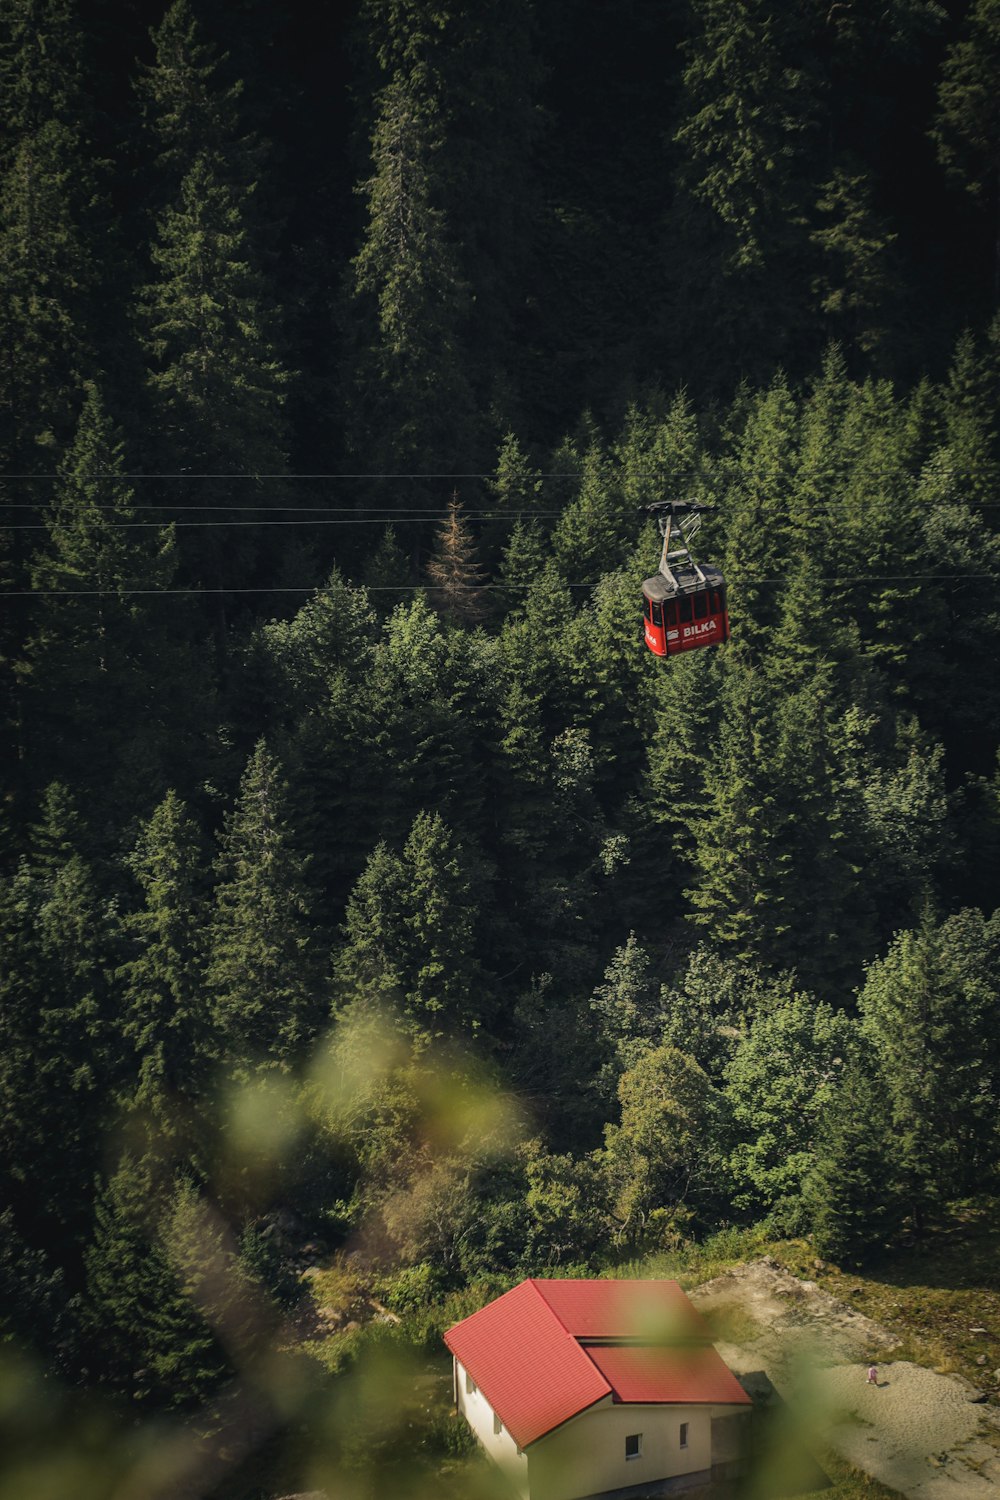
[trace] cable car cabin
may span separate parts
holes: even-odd
[[[646,580],[642,584],[645,644],[655,655],[663,657],[727,641],[730,635],[725,580],[719,570],[711,566],[700,568],[702,578],[686,571],[674,584],[660,573]]]

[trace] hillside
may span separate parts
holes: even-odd
[[[524,1274],[607,1274],[632,1261],[705,1256],[720,1234],[842,1267],[892,1329],[879,1266],[928,1266],[925,1292],[896,1289],[917,1365],[940,1337],[964,1374],[989,1318],[941,1239],[964,1203],[988,1239],[1000,1185],[1000,330],[998,290],[1000,20],[994,0],[893,0],[879,5],[713,0],[359,0],[318,13],[300,0],[0,0],[0,953],[0,1453],[0,1496],[250,1495],[268,1463],[282,1486],[315,1441],[373,1497],[432,1489],[455,1428],[438,1424],[412,1472],[380,1428],[366,1361],[405,1406],[423,1389],[393,1316],[431,1353],[443,1318]],[[651,504],[703,505],[695,555],[726,579],[730,640],[660,660],[642,645],[642,587],[661,555]],[[324,1325],[307,1282],[361,1278],[359,1330]]]

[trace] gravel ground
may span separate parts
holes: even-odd
[[[719,1353],[756,1393],[771,1384],[782,1399],[803,1413],[805,1421],[820,1428],[826,1441],[851,1464],[913,1500],[1000,1500],[1000,1408],[972,1402],[975,1392],[965,1380],[891,1358],[898,1345],[892,1333],[807,1281],[799,1281],[770,1258],[734,1269],[690,1294],[700,1310],[715,1317],[723,1335],[730,1323],[733,1342],[718,1342]],[[866,1385],[866,1367],[872,1359],[879,1360],[879,1386]]]
[[[840,1365],[817,1372],[817,1384],[835,1416],[830,1441],[847,1460],[914,1500],[996,1500],[1000,1492],[1000,1413],[995,1407],[970,1404],[970,1388],[955,1377],[940,1375],[906,1361],[881,1366],[879,1386],[867,1386],[864,1365]]]

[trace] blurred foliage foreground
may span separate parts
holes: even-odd
[[[265,1069],[232,1086],[216,1103],[213,1141],[198,1182],[190,1177],[190,1122],[178,1117],[169,1129],[134,1122],[112,1145],[113,1191],[101,1202],[90,1284],[106,1283],[107,1304],[119,1303],[119,1316],[92,1329],[91,1357],[101,1383],[67,1355],[62,1374],[37,1363],[13,1336],[0,1344],[0,1500],[153,1500],[167,1496],[246,1500],[309,1492],[335,1500],[453,1494],[471,1499],[509,1493],[451,1409],[451,1380],[441,1332],[511,1284],[487,1280],[445,1296],[395,1249],[452,1208],[450,1199],[464,1175],[490,1161],[497,1169],[524,1143],[525,1121],[517,1105],[466,1057],[429,1047],[419,1060],[395,1026],[369,1010],[342,1019],[301,1077]],[[340,1243],[335,1256],[314,1241],[289,1254],[276,1250],[274,1229],[303,1178],[335,1183],[360,1139],[373,1157],[385,1130],[411,1154],[404,1183],[375,1220],[342,1203],[331,1211],[330,1243]],[[771,1416],[759,1430],[757,1476],[711,1490],[713,1496],[768,1496],[793,1459],[800,1465],[801,1436]],[[855,1480],[839,1475],[835,1494],[853,1494]],[[78,1306],[66,1326],[87,1322]],[[302,1267],[304,1254],[326,1262]],[[174,1390],[173,1412],[161,1397]]]

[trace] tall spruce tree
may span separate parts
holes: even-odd
[[[369,726],[367,752],[378,771],[368,786],[378,833],[395,844],[403,841],[411,825],[414,807],[438,807],[452,826],[474,833],[482,820],[492,680],[489,659],[476,650],[476,638],[460,631],[447,631],[425,601],[418,596],[411,605],[399,605],[387,623],[364,688]]]
[[[0,306],[0,452],[11,471],[50,471],[72,431],[78,387],[85,376],[93,372],[93,341],[89,326],[98,275],[87,221],[93,206],[93,183],[79,138],[71,127],[51,118],[17,144],[0,184],[0,279],[5,291]]]
[[[243,85],[223,79],[223,59],[203,39],[186,0],[176,0],[153,35],[157,57],[139,80],[145,122],[159,149],[159,180],[169,187],[168,200],[159,208],[151,251],[152,273],[138,300],[140,336],[149,367],[148,394],[158,440],[158,461],[162,471],[218,476],[198,484],[197,497],[214,523],[251,520],[247,507],[264,505],[265,490],[253,476],[281,474],[287,467],[287,434],[284,407],[289,378],[280,347],[279,314],[263,271],[267,238],[259,209],[263,152],[252,136],[242,131],[238,108]],[[183,556],[188,574],[205,586],[247,585],[259,553],[259,534],[250,527],[219,524],[217,530],[194,532]],[[270,479],[266,498],[281,496],[280,480]],[[218,618],[220,626],[226,611],[220,596]]]
[[[943,166],[976,198],[992,207],[994,238],[994,301],[1000,301],[1000,109],[995,82],[1000,61],[1000,18],[993,0],[975,0],[966,14],[962,36],[951,45],[945,59],[938,88],[938,113],[931,133]]]
[[[60,1226],[68,1249],[86,1221],[95,1146],[109,1123],[113,1094],[121,1079],[121,1050],[112,1009],[108,972],[113,951],[110,918],[82,849],[86,835],[66,788],[56,784],[47,789],[27,852],[3,886],[0,905],[5,963],[0,986],[0,1142],[7,1188],[24,1203],[26,1217]]]
[[[335,568],[326,585],[289,620],[274,620],[259,629],[247,657],[246,719],[250,727],[263,724],[286,762],[294,791],[295,822],[310,853],[310,882],[322,898],[320,926],[331,940],[350,891],[379,833],[380,769],[369,752],[375,709],[367,687],[375,656],[377,620],[367,589],[348,585]]]
[[[814,1249],[821,1255],[841,1265],[860,1266],[877,1259],[899,1223],[898,1187],[894,1179],[894,1149],[889,1102],[884,1087],[874,1071],[871,1058],[854,1048],[842,1067],[835,1087],[821,1105],[816,1126],[813,1166],[804,1183],[806,1210],[811,1223]]]
[[[145,898],[143,906],[122,919],[123,938],[129,955],[117,974],[127,1012],[121,1030],[133,1049],[137,1078],[129,1081],[131,1103],[150,1114],[160,1132],[169,1133],[187,1123],[183,1118],[185,1104],[195,1104],[208,1089],[207,1068],[215,1053],[207,998],[203,982],[205,895],[197,829],[176,793],[171,790],[142,830],[129,864]]]
[[[155,62],[142,68],[136,82],[144,124],[157,147],[157,180],[161,191],[177,191],[192,163],[203,154],[226,169],[248,190],[255,183],[260,153],[252,139],[241,131],[240,103],[244,88],[241,79],[227,84],[221,75],[227,58],[206,42],[188,0],[173,0],[151,34],[155,49]]]
[[[37,133],[44,124],[52,120],[68,126],[78,126],[83,105],[87,45],[73,0],[6,0],[0,18],[0,120],[2,124],[0,154],[13,151],[21,140]]]
[[[553,553],[563,575],[574,583],[595,584],[603,573],[610,570],[622,561],[632,527],[626,520],[618,477],[608,459],[596,443],[588,448],[583,460],[579,491],[566,505],[552,532]]]
[[[184,1285],[183,1267],[173,1264],[167,1239],[176,1200],[148,1160],[126,1155],[102,1186],[95,1205],[93,1234],[85,1255],[86,1284],[85,1321],[98,1354],[103,1382],[140,1408],[188,1408],[199,1405],[232,1373],[222,1346]]]
[[[313,941],[315,914],[302,860],[297,852],[289,819],[288,788],[281,768],[262,740],[248,762],[235,805],[227,820],[217,864],[218,881],[209,926],[209,958],[205,977],[225,1063],[233,1072],[244,1075],[256,1069],[285,1068],[301,1056],[322,1023],[326,1009]]]
[[[434,194],[433,160],[440,143],[440,116],[436,100],[423,97],[417,79],[396,74],[381,92],[372,141],[372,174],[360,188],[368,209],[362,246],[353,262],[347,316],[349,331],[345,394],[348,405],[352,446],[369,472],[415,471],[446,473],[471,466],[473,424],[461,331],[467,295],[457,264],[452,231]]]
[[[410,332],[412,346],[445,331],[455,349],[439,351],[439,375],[450,375],[448,352],[458,353],[466,407],[454,409],[455,422],[490,408],[492,420],[509,421],[517,410],[524,358],[517,340],[528,324],[524,278],[529,272],[540,213],[534,151],[540,128],[536,94],[540,78],[533,7],[524,0],[449,0],[431,10],[420,0],[365,0],[359,8],[357,32],[361,66],[369,75],[370,102],[362,93],[361,110],[369,109],[373,130],[375,177],[364,187],[372,214],[358,266],[382,238],[380,259],[370,291],[389,287],[396,267],[397,295],[380,296],[380,313],[403,295],[421,323]],[[393,234],[394,247],[387,256],[380,223],[391,206],[409,211],[410,235]],[[459,453],[475,432],[475,425],[452,436]],[[435,249],[448,257],[440,266],[420,264]],[[396,186],[385,192],[390,158],[396,163]],[[399,395],[416,394],[414,385],[400,381]],[[443,292],[448,304],[433,308]]]
[[[254,476],[281,473],[287,465],[283,407],[288,377],[276,348],[274,322],[247,223],[245,190],[206,155],[198,155],[184,176],[176,202],[162,213],[151,255],[156,276],[143,290],[139,306],[143,341],[150,365],[149,385],[162,461],[170,470],[212,475],[197,492],[212,521],[247,520],[247,501],[263,505],[264,492]],[[258,549],[247,527],[234,532],[223,525],[189,545],[186,560],[188,575],[212,587],[246,584]]]
[[[488,995],[477,953],[478,902],[470,884],[470,866],[457,841],[439,814],[419,813],[400,856],[393,854],[383,843],[373,853],[347,905],[346,944],[337,959],[338,985],[345,1000],[359,994],[369,1003],[391,1006],[406,1018],[422,1041],[440,1035],[472,1034],[488,1019]]]
[[[895,1146],[905,1204],[917,1228],[923,1227],[927,1214],[948,1198],[980,1189],[996,1175],[1000,1052],[997,1025],[1000,984],[1000,921],[968,908],[938,923],[929,907],[919,925],[898,935],[885,957],[871,965],[859,1001],[863,1031],[874,1049],[881,1080],[890,1103]]]
[[[87,390],[73,445],[66,458],[47,519],[48,543],[36,556],[32,570],[32,586],[43,595],[36,605],[34,627],[17,670],[24,689],[28,772],[37,786],[72,763],[77,783],[86,786],[96,813],[110,815],[115,827],[134,815],[169,752],[164,742],[171,698],[176,707],[182,671],[178,646],[169,627],[156,633],[147,596],[168,587],[175,567],[173,528],[139,520],[126,470],[125,447],[95,385]]]
[[[807,141],[819,113],[820,92],[810,74],[809,15],[803,6],[780,23],[764,0],[697,0],[692,9],[693,28],[687,40],[674,144],[678,195],[670,222],[672,262],[677,268],[674,290],[675,337],[709,328],[712,336],[702,345],[699,374],[717,389],[722,378],[731,389],[734,354],[738,370],[764,373],[790,351],[789,329],[800,330],[806,313],[805,288],[796,268],[805,235],[801,206],[807,187]]]

